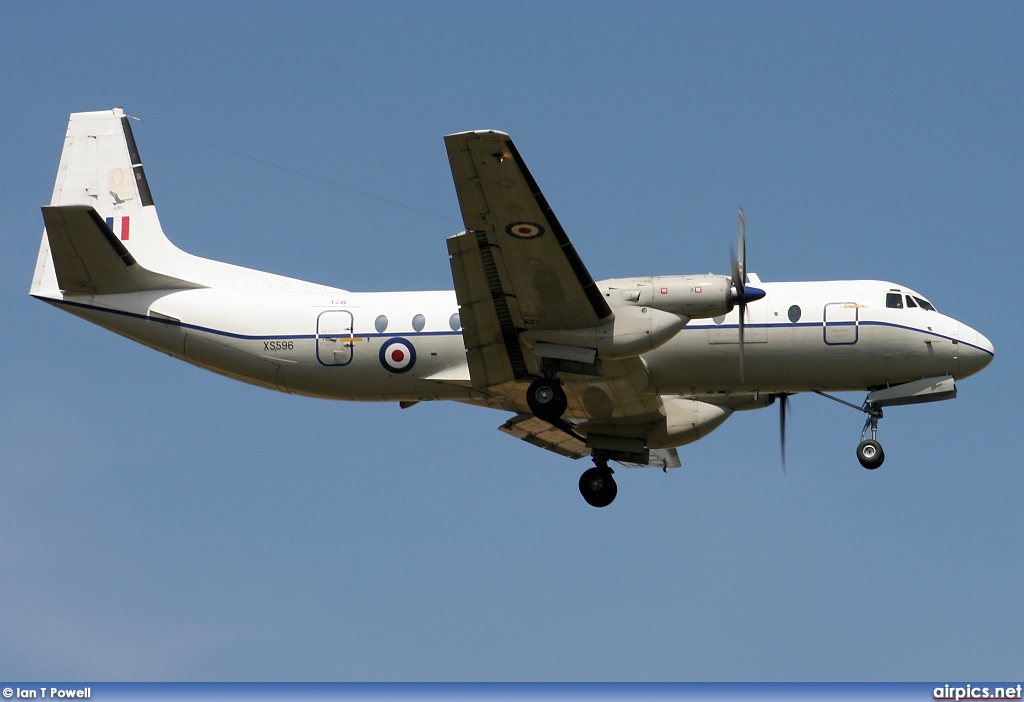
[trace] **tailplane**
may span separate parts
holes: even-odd
[[[59,205],[42,208],[50,257],[59,289],[67,294],[113,294],[166,289],[200,288],[201,285],[155,272],[140,265],[125,245],[125,235],[117,236],[110,225],[110,217],[105,222],[95,208],[86,205]],[[127,227],[130,215],[125,215],[123,227]]]

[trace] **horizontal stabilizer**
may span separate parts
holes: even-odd
[[[205,287],[195,283],[153,272],[139,265],[135,259],[93,207],[86,205],[43,206],[42,211],[59,289],[68,294],[112,294],[164,289],[187,289]]]

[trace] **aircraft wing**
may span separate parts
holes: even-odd
[[[573,459],[590,454],[591,449],[577,436],[531,415],[524,395],[530,382],[541,374],[539,364],[531,349],[520,341],[521,332],[531,330],[567,330],[594,327],[614,320],[613,313],[547,202],[507,133],[477,130],[444,137],[466,231],[447,240],[456,295],[459,305],[471,385],[517,415],[501,428],[504,432]],[[602,360],[599,371],[562,372],[568,403],[566,416],[581,422],[581,431],[612,427],[617,436],[645,436],[646,425],[663,417],[661,399],[648,388],[649,379],[645,364],[639,357],[619,360]],[[650,464],[675,466],[677,459],[651,451]]]
[[[457,133],[444,137],[466,231],[448,240],[454,284],[461,311],[464,337],[473,387],[484,388],[525,378],[536,371],[518,336],[523,330],[572,329],[591,327],[610,320],[613,314],[507,134],[491,131]]]

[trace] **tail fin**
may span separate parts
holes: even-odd
[[[338,289],[195,256],[180,250],[164,236],[129,121],[121,108],[104,111],[71,114],[50,206],[44,209],[44,230],[30,293],[42,297],[59,297],[63,294],[102,294],[156,289],[256,285],[262,289],[342,291]]]
[[[58,220],[57,209],[82,212],[81,206],[95,210],[100,222],[94,225],[80,213],[76,219],[91,224],[74,228],[80,238],[89,234],[106,238],[106,232],[113,233],[114,241],[140,266],[137,270],[174,270],[173,262],[184,254],[163,233],[128,118],[120,108],[105,111],[74,113],[70,117],[51,202],[50,214],[43,217],[48,227]],[[82,293],[80,279],[62,280],[70,267],[56,265],[56,259],[68,253],[55,241],[51,242],[44,231],[31,292],[35,294],[55,293],[59,290]],[[65,243],[74,240],[66,228],[60,233],[52,232]],[[158,276],[169,287],[173,287],[174,277]],[[72,248],[71,259],[80,258]],[[183,284],[176,287],[196,287]]]

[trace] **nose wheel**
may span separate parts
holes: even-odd
[[[862,466],[867,469],[873,470],[879,467],[884,461],[884,452],[880,444],[874,440],[865,440],[860,443],[857,448],[857,457]]]
[[[615,498],[617,494],[617,486],[612,476],[613,471],[609,468],[606,461],[598,459],[596,465],[583,473],[579,482],[579,489],[586,502],[592,506],[600,508],[609,505]]]
[[[869,470],[873,470],[881,466],[885,456],[881,444],[876,440],[878,420],[882,417],[882,409],[866,404],[865,411],[869,412],[869,417],[866,421],[861,436],[861,440],[856,452],[858,460],[863,467]],[[871,439],[864,439],[869,428],[871,432]]]

